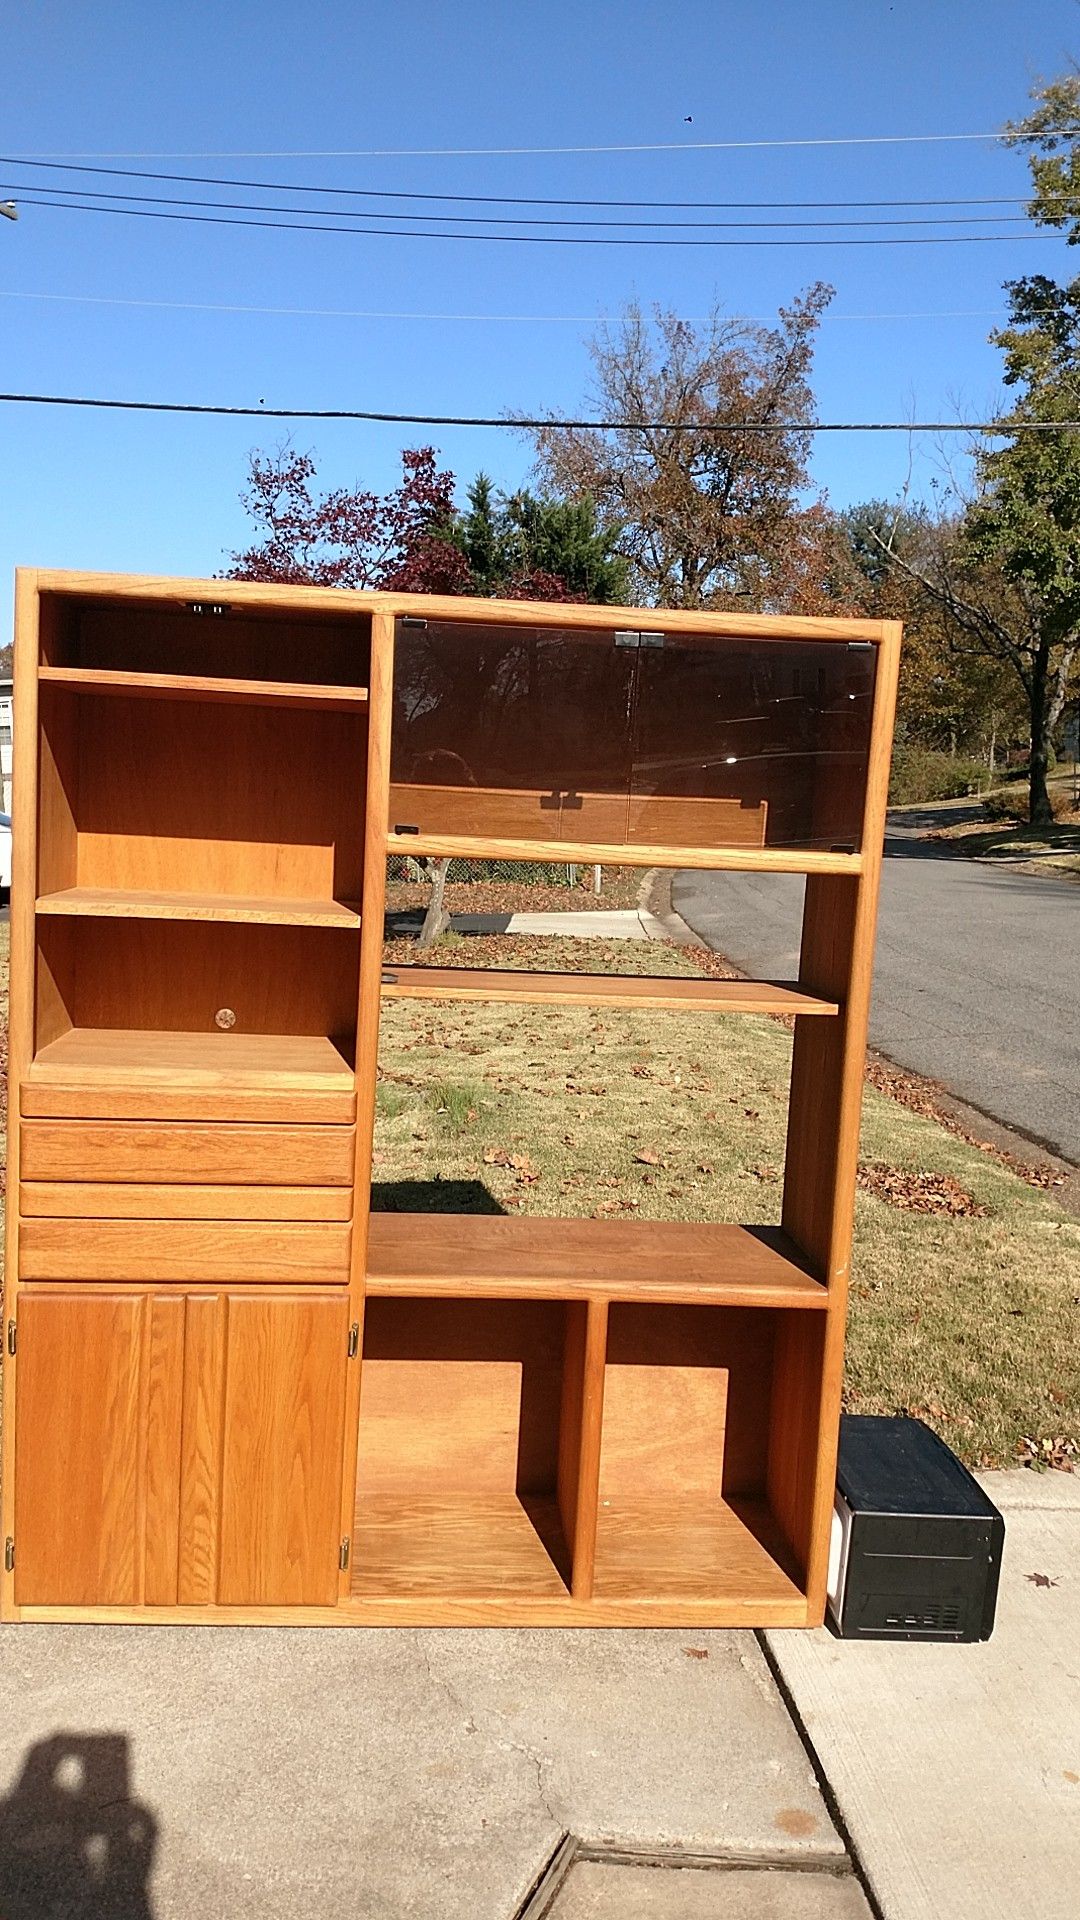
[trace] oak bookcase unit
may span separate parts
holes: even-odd
[[[136,577],[22,572],[17,578],[8,1210],[0,1598],[3,1619],[245,1622],[804,1625],[823,1618],[870,976],[900,636],[897,624],[518,604]],[[778,1226],[371,1211],[371,1160],[382,999],[504,1002],[617,1007],[792,1015],[794,1032],[782,1214]],[[402,853],[804,873],[806,889],[798,979],[783,983],[393,967],[382,964],[387,855]]]

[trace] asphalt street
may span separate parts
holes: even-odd
[[[997,868],[943,853],[915,837],[920,818],[911,812],[890,820],[882,880],[870,1043],[898,1064],[937,1080],[970,1105],[1048,1146],[1069,1161],[1080,1164],[1080,883]],[[672,905],[692,929],[749,976],[791,980],[797,973],[803,881],[799,876],[682,871],[673,879]]]

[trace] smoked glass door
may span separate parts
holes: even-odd
[[[618,642],[612,631],[401,619],[396,634],[389,831],[488,840],[620,844],[626,839],[631,767],[631,742],[636,650]]]
[[[666,633],[644,641],[639,649],[628,839],[634,845],[859,850],[877,651],[872,645]]]

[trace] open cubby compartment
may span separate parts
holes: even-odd
[[[594,1594],[598,1606],[638,1600],[715,1603],[719,1611],[742,1608],[756,1624],[792,1624],[804,1604],[807,1539],[816,1456],[826,1314],[784,1309],[613,1303],[609,1313],[603,1411]]]
[[[211,900],[265,903],[272,918],[274,901],[353,910],[361,894],[367,727],[365,714],[233,704],[88,697],[67,687],[41,686],[38,893],[189,895]]]
[[[474,1299],[368,1299],[365,1316],[361,1383],[356,1521],[353,1539],[353,1594],[359,1597],[567,1597],[572,1583],[571,1545],[577,1497],[582,1374],[577,1362],[587,1309],[584,1303]]]
[[[370,673],[371,615],[288,609],[230,599],[230,583],[220,582],[201,600],[45,594],[41,606],[41,665],[53,667],[228,678],[308,685],[367,687]]]
[[[354,1057],[358,991],[359,934],[320,928],[131,919],[39,918],[37,932],[35,1047],[23,1110],[154,1116],[175,1111],[177,1101],[189,1100],[192,1116],[244,1117],[243,1099],[252,1093],[286,1102],[283,1117],[350,1121],[355,1113]],[[240,1099],[240,1113],[219,1111],[222,1100]],[[60,1105],[49,1105],[59,1089]]]

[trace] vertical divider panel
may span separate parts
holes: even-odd
[[[41,602],[36,573],[21,569],[16,574],[13,737],[12,870],[10,917],[10,990],[8,1088],[9,1104],[4,1312],[0,1330],[5,1406],[0,1467],[0,1621],[16,1618],[14,1570],[7,1570],[3,1542],[15,1535],[15,1402],[17,1358],[8,1349],[7,1325],[17,1317],[19,1234],[17,1197],[19,1189],[19,1091],[33,1051],[35,975],[35,916],[37,849],[38,660]]]
[[[797,1020],[792,1066],[782,1224],[813,1264],[830,1291],[822,1356],[808,1332],[791,1331],[783,1345],[781,1362],[788,1384],[778,1406],[770,1451],[769,1496],[806,1571],[810,1623],[823,1618],[836,1465],[859,1136],[877,910],[899,660],[900,622],[881,623],[862,840],[862,870],[856,877],[815,874],[807,876],[799,981],[802,987],[840,1001],[836,1020]],[[820,1387],[805,1377],[811,1368],[818,1376]]]
[[[365,808],[363,817],[364,855],[355,1064],[357,1114],[353,1190],[353,1223],[350,1280],[350,1322],[357,1327],[356,1352],[349,1360],[346,1377],[341,1524],[342,1539],[351,1538],[354,1526],[359,1435],[361,1361],[368,1244],[384,934],[393,677],[394,612],[375,608],[372,614],[368,716],[368,740]],[[351,1576],[348,1567],[340,1569],[339,1598],[349,1595]]]
[[[557,1482],[557,1499],[571,1561],[571,1589],[574,1600],[592,1599],[597,1535],[600,1453],[607,1341],[608,1306],[606,1299],[567,1303]]]

